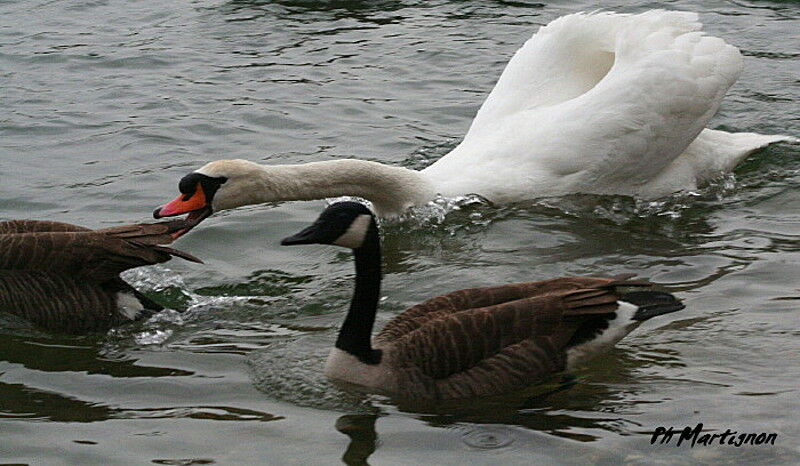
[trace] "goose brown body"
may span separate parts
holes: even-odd
[[[394,368],[384,384],[394,386],[392,390],[414,398],[445,399],[480,396],[500,393],[534,384],[566,369],[568,348],[580,337],[580,331],[591,333],[595,327],[602,328],[616,311],[622,294],[616,289],[624,287],[650,288],[650,283],[603,278],[567,277],[543,281],[461,290],[431,299],[413,307],[393,319],[373,340],[373,346],[383,351],[386,366]]]
[[[105,330],[137,317],[136,312],[130,313],[123,312],[122,296],[128,295],[144,309],[161,310],[160,306],[142,295],[119,277],[120,272],[136,267],[166,262],[175,255],[194,262],[201,262],[189,254],[160,245],[172,242],[174,233],[186,227],[186,221],[130,225],[94,230],[70,224],[49,221],[16,220],[0,223],[0,311],[14,314],[48,330],[69,333],[82,333]]]

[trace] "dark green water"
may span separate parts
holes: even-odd
[[[800,376],[800,191],[800,150],[780,145],[753,156],[732,176],[701,192],[647,205],[624,198],[579,196],[502,209],[474,204],[440,217],[433,211],[387,226],[385,298],[379,324],[423,298],[449,290],[492,283],[542,279],[558,275],[634,272],[665,284],[687,302],[686,311],[649,322],[604,357],[576,373],[579,384],[550,396],[514,397],[456,406],[405,406],[380,397],[366,398],[331,387],[318,375],[350,296],[352,273],[349,255],[328,248],[279,248],[279,239],[313,220],[325,203],[288,203],[242,209],[213,217],[177,244],[207,261],[205,266],[174,261],[163,267],[137,270],[125,277],[155,298],[187,313],[166,312],[149,322],[91,338],[46,336],[5,318],[0,339],[0,462],[43,464],[330,464],[368,458],[372,464],[800,464],[798,380]],[[77,2],[36,0],[0,2],[0,218],[52,219],[97,227],[147,219],[153,207],[174,197],[180,176],[212,159],[236,157],[278,163],[357,157],[422,168],[455,146],[510,56],[538,27],[563,14],[599,7],[632,13],[659,6],[700,12],[707,30],[742,48],[747,68],[712,122],[712,128],[800,135],[800,5],[796,2],[739,1],[611,2],[449,1],[309,1]],[[693,426],[702,421],[707,429],[779,433],[774,447],[651,447],[648,433],[658,426]]]

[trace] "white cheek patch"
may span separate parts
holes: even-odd
[[[343,234],[332,243],[333,244],[353,249],[355,249],[361,246],[367,234],[371,220],[371,216],[366,214],[361,214],[353,221],[345,233]]]

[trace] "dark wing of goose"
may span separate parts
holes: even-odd
[[[0,235],[18,233],[53,232],[84,231],[92,231],[87,228],[65,223],[52,221],[22,220],[11,220],[13,221],[0,222]]]
[[[375,342],[390,342],[407,334],[434,320],[440,319],[447,315],[478,308],[482,308],[531,297],[557,295],[570,291],[596,288],[618,284],[632,287],[651,286],[646,282],[628,280],[629,274],[617,277],[608,278],[566,277],[534,282],[528,282],[489,287],[466,289],[453,292],[431,299],[412,307],[395,318],[385,326],[375,338]]]
[[[564,348],[584,321],[600,314],[614,313],[619,295],[616,291],[616,286],[630,286],[628,282],[621,282],[608,279],[591,279],[600,286],[578,289],[553,291],[544,295],[520,299],[482,308],[468,310],[444,315],[393,341],[392,345],[400,366],[413,366],[419,368],[423,374],[434,379],[444,379],[477,367],[476,372],[486,371],[486,361],[504,354],[503,359],[508,364],[516,360],[517,349],[527,357],[531,351],[537,354],[532,363],[524,363],[530,368],[535,366],[543,373],[551,373],[553,368],[562,365]],[[573,280],[573,285],[582,284]]]
[[[53,221],[27,220],[15,220],[0,222],[0,235],[22,233],[57,232],[85,232],[94,231],[115,237],[129,239],[145,244],[162,245],[175,241],[170,234],[192,225],[184,219],[173,219],[161,222],[124,225],[95,230],[76,225]]]
[[[139,238],[147,242],[160,241],[164,235],[170,238],[168,233],[173,227],[164,228],[156,223],[151,226],[142,226],[143,232],[134,235],[129,227],[118,227],[114,229],[93,231],[38,232],[0,235],[0,269],[13,270],[35,270],[76,275],[88,280],[103,281],[116,277],[120,272],[135,267],[166,262],[172,255],[199,262],[199,260],[186,253],[169,248],[140,243]]]
[[[96,230],[96,232],[105,234],[115,238],[131,240],[141,244],[156,245],[171,244],[175,240],[170,234],[194,225],[184,219],[173,219],[168,221],[149,223],[135,224],[119,226]]]
[[[445,399],[478,397],[506,392],[546,381],[549,377],[564,370],[566,365],[565,353],[558,348],[550,336],[535,336],[503,348],[495,354],[482,360],[468,369],[445,378],[434,380],[431,385],[437,398]]]
[[[150,245],[154,250],[187,260],[193,262],[202,263],[202,261],[194,256],[185,252],[172,248],[163,247],[157,245],[169,244],[175,240],[171,235],[173,233],[193,225],[184,219],[175,219],[162,222],[150,223],[127,225],[97,230],[98,233],[102,233],[113,238],[122,239],[141,245]]]
[[[103,280],[111,278],[120,272],[133,267],[164,262],[170,258],[169,254],[160,252],[152,248],[123,240],[111,238],[101,233],[89,232],[46,232],[5,235],[0,236],[0,268],[7,270],[32,270],[66,274],[99,280]]]
[[[111,286],[91,281],[77,279],[73,276],[39,271],[17,270],[0,270],[0,311],[8,312],[19,316],[49,331],[77,334],[107,330],[126,321],[123,315],[117,311],[116,291],[125,291],[132,292],[129,286],[117,278],[111,281]]]

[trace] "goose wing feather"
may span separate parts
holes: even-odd
[[[141,244],[156,245],[171,244],[174,240],[170,234],[185,228],[189,225],[186,220],[178,219],[160,222],[135,224],[125,225],[96,230],[98,233],[102,233],[111,237],[132,240]]]
[[[26,233],[0,236],[0,268],[7,270],[32,270],[73,275],[96,281],[104,281],[112,278],[125,270],[138,266],[155,264],[167,261],[170,255],[132,242],[112,239],[101,233],[90,232],[50,232]]]
[[[89,231],[92,231],[88,228],[65,223],[52,221],[26,220],[12,220],[10,221],[0,222],[0,235],[22,233],[51,232]]]
[[[503,348],[493,355],[483,359],[468,369],[445,378],[433,381],[436,397],[444,399],[477,397],[505,392],[544,381],[555,373],[563,371],[566,366],[565,353],[556,347],[551,336],[535,336]]]
[[[103,331],[129,320],[117,311],[117,301],[114,292],[104,284],[83,280],[77,280],[74,276],[57,274],[32,270],[0,270],[0,310],[17,315],[46,330],[67,333],[79,333]],[[124,288],[128,284],[119,284]]]
[[[390,321],[374,338],[375,343],[389,343],[408,334],[433,321],[445,318],[449,315],[465,311],[488,307],[525,298],[554,295],[571,291],[587,289],[598,289],[604,286],[650,286],[649,282],[628,280],[633,276],[629,274],[608,278],[565,277],[541,281],[520,283],[460,290],[427,300],[410,308]]]
[[[617,287],[641,286],[646,287],[651,284],[623,280],[584,278],[566,278],[539,282],[515,285],[520,288],[540,289],[536,296],[513,300],[481,308],[467,309],[456,312],[440,311],[435,319],[429,319],[415,329],[382,345],[389,346],[399,368],[436,381],[445,381],[443,387],[450,386],[460,380],[471,380],[470,385],[482,382],[481,374],[492,374],[486,369],[492,366],[514,364],[528,367],[525,371],[530,382],[541,376],[563,369],[563,350],[583,321],[599,314],[615,312],[618,298]],[[516,360],[533,357],[532,361],[523,363]],[[541,293],[544,285],[548,292]]]
[[[94,231],[83,227],[57,222],[25,220],[0,222],[0,311],[15,314],[47,330],[71,333],[102,331],[124,322],[145,317],[161,307],[123,281],[119,276],[122,271],[139,266],[164,262],[175,256],[199,262],[197,258],[186,253],[159,245],[172,242],[172,233],[186,227],[186,222],[182,220],[150,224],[128,225]],[[133,308],[125,312],[119,300],[121,295],[128,295],[138,300],[144,309]]]
[[[200,261],[187,253],[154,244],[158,242],[172,242],[169,232],[180,229],[181,221],[163,222],[169,225],[159,224],[134,225],[94,231],[55,222],[6,222],[1,231],[16,231],[12,233],[0,234],[0,270],[33,270],[69,274],[96,281],[105,281],[113,278],[123,271],[135,267],[166,262],[174,255],[193,261]]]

